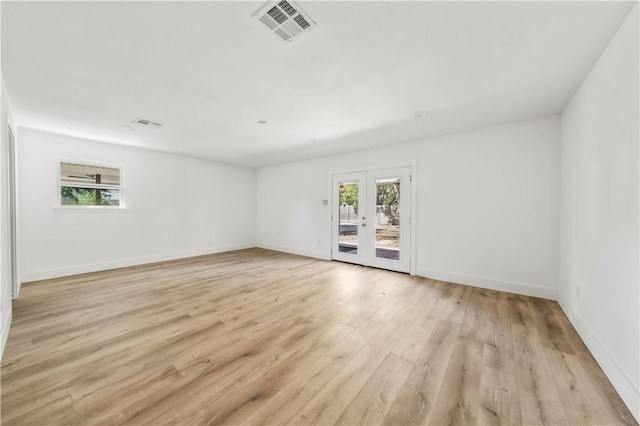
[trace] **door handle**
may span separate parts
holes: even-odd
[[[366,227],[366,223],[364,221],[361,225],[362,227]]]

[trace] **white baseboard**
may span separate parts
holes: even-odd
[[[12,309],[11,304],[8,312],[4,313],[2,320],[2,328],[0,338],[0,361],[2,358],[3,354],[6,344],[8,337],[12,319]]]
[[[494,290],[509,292],[524,295],[548,299],[552,300],[556,300],[556,288],[543,287],[505,281],[484,278],[444,272],[439,271],[435,271],[417,268],[416,275],[437,280],[467,285]]]
[[[268,244],[258,243],[257,246],[259,248],[293,254],[302,256],[315,258],[323,260],[331,260],[331,256],[326,253],[322,251],[316,251],[293,249],[291,248]]]
[[[28,282],[67,276],[100,271],[125,267],[141,265],[151,263],[185,258],[197,256],[251,248],[256,248],[256,243],[246,243],[244,244],[175,252],[134,258],[125,259],[81,265],[31,272],[23,272],[22,282]]]
[[[569,304],[568,300],[560,290],[558,290],[558,302],[570,321],[601,368],[637,421],[640,421],[640,391],[599,339],[582,318]]]

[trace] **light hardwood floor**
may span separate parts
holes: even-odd
[[[556,303],[552,301],[440,282],[396,273],[254,249],[26,284],[14,306],[14,319],[2,364],[2,424],[170,424],[174,425],[221,424],[637,424]]]

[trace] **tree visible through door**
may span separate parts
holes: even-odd
[[[392,177],[390,178],[376,179],[376,215],[375,238],[376,257],[388,259],[399,260],[400,256],[400,189],[401,181],[400,177]]]

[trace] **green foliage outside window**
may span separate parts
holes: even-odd
[[[357,215],[358,207],[358,184],[341,184],[339,190],[339,201],[341,206],[353,206]]]
[[[388,206],[397,205],[399,201],[399,194],[400,182],[393,182],[391,183],[378,183],[376,186],[377,193],[376,206]]]
[[[63,186],[61,189],[61,205],[69,205],[88,206],[92,205],[113,206],[119,206],[119,190],[103,189],[97,190],[93,188],[84,188]],[[98,203],[96,199],[98,190],[100,193],[100,202]]]

